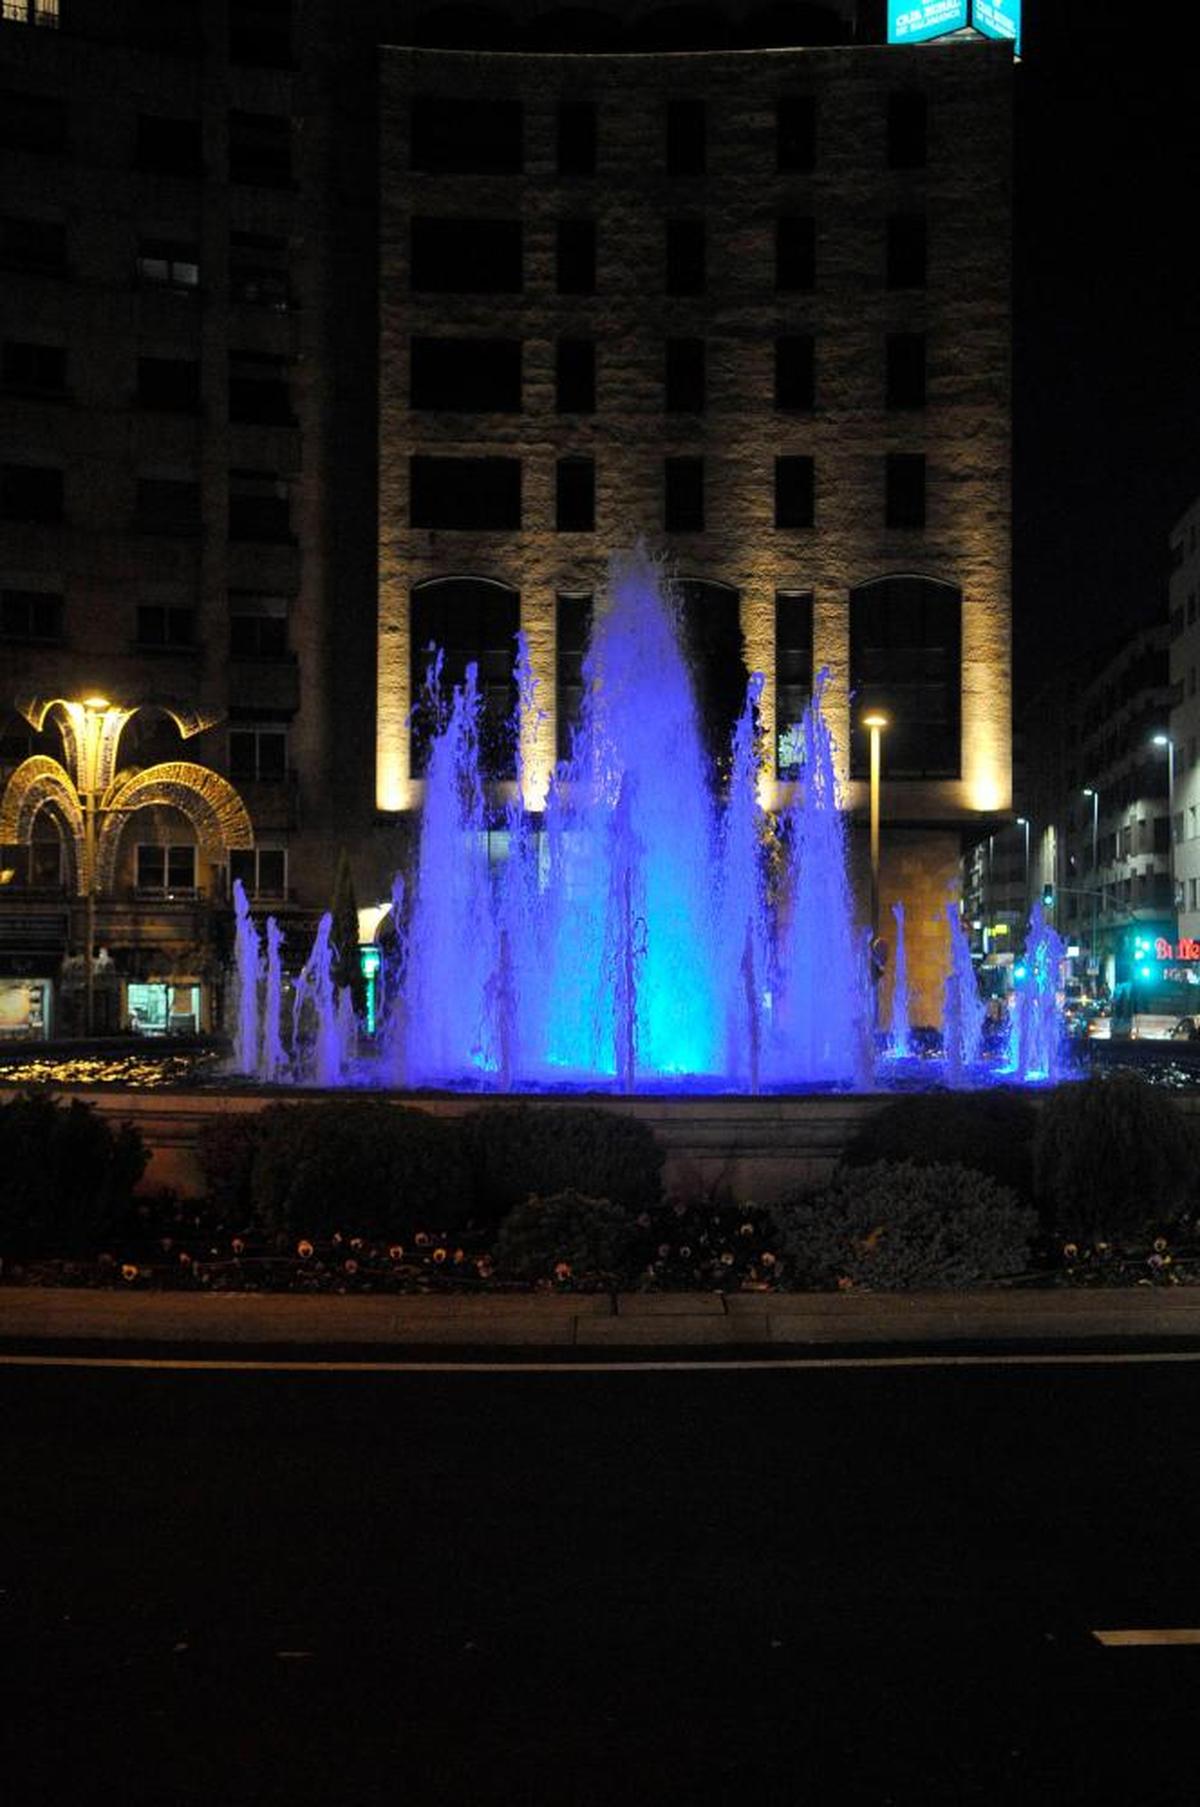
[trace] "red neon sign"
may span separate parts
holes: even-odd
[[[1155,943],[1155,957],[1160,960],[1171,960],[1200,962],[1200,940],[1183,937],[1176,945],[1164,938],[1158,937]]]

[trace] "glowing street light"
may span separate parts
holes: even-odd
[[[1098,859],[1098,817],[1099,791],[1092,787],[1084,787],[1081,793],[1092,801],[1092,850],[1091,873],[1092,906],[1091,943],[1091,965],[1095,970],[1097,958],[1097,893],[1099,886]]]
[[[870,757],[870,910],[872,958],[871,965],[874,1026],[878,1027],[879,935],[880,798],[881,756],[881,735],[890,726],[890,718],[885,712],[875,709],[863,714],[861,724],[869,733]]]
[[[1170,890],[1170,906],[1173,917],[1175,912],[1175,868],[1174,845],[1174,759],[1175,743],[1172,737],[1164,732],[1160,731],[1153,734],[1151,738],[1151,745],[1166,748],[1168,767],[1168,874]]]
[[[1027,915],[1029,907],[1030,844],[1030,824],[1029,819],[1023,816],[1016,817],[1017,826],[1024,828],[1024,877],[1022,910]]]

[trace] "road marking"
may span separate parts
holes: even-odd
[[[1200,1628],[1150,1628],[1146,1629],[1122,1629],[1094,1630],[1092,1634],[1102,1645],[1110,1647],[1141,1646],[1200,1645]]]
[[[993,1367],[1194,1364],[1200,1361],[1200,1350],[1192,1351],[962,1355],[769,1357],[761,1359],[611,1359],[551,1361],[532,1359],[506,1361],[471,1359],[289,1359],[82,1356],[0,1353],[0,1367],[30,1367],[218,1372],[420,1374],[567,1374],[578,1373],[815,1371]]]

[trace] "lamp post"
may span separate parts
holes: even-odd
[[[879,927],[880,806],[881,737],[891,721],[886,713],[877,709],[864,713],[861,724],[869,732],[870,762],[869,805],[870,809],[870,886],[871,970],[874,1027],[878,1027],[879,963],[878,959]]]
[[[1029,908],[1030,847],[1030,824],[1029,819],[1020,815],[1017,819],[1017,826],[1024,828],[1024,875],[1022,909],[1024,915],[1027,919]]]
[[[1097,890],[1099,885],[1098,866],[1098,815],[1099,793],[1097,789],[1086,786],[1081,793],[1092,801],[1092,858],[1091,862],[1092,894],[1091,963],[1094,972],[1097,968]]]
[[[1173,920],[1176,912],[1174,838],[1174,756],[1175,744],[1173,738],[1165,732],[1156,732],[1152,737],[1152,745],[1166,748],[1168,767],[1168,875],[1170,891],[1170,909]]]

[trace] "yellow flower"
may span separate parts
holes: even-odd
[[[312,1243],[306,1239],[302,1239],[297,1245],[297,1254],[303,1259],[307,1259],[311,1257],[314,1251]]]
[[[392,1244],[389,1249],[389,1256],[392,1261],[397,1262],[403,1258],[404,1252],[403,1246],[399,1244]]]
[[[1167,1246],[1167,1242],[1165,1238],[1159,1237],[1154,1240],[1153,1247],[1154,1251],[1160,1253],[1166,1250]]]
[[[764,1251],[761,1255],[760,1259],[764,1267],[771,1267],[775,1265],[776,1256],[770,1251]]]
[[[1078,1254],[1078,1246],[1073,1242],[1069,1242],[1063,1245],[1063,1254],[1066,1259],[1074,1259]]]
[[[560,1261],[555,1265],[554,1272],[555,1278],[560,1281],[565,1281],[571,1277],[572,1270],[569,1263],[565,1261]]]
[[[349,1258],[344,1261],[343,1266],[345,1272],[350,1275],[357,1273],[358,1269],[358,1261],[352,1258]]]
[[[418,1247],[427,1247],[431,1240],[429,1234],[420,1230],[415,1236],[415,1242]]]
[[[231,1247],[234,1255],[240,1255],[244,1250],[245,1245],[243,1240],[239,1236],[232,1239]]]
[[[138,1278],[139,1270],[135,1264],[129,1263],[124,1263],[121,1269],[122,1278],[127,1282],[132,1282]]]
[[[434,1262],[439,1264],[444,1262],[446,1258],[447,1252],[444,1248],[438,1248],[434,1249],[433,1256]]]

